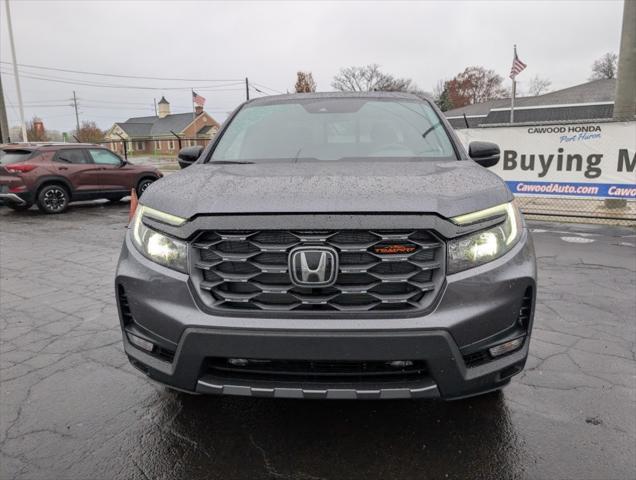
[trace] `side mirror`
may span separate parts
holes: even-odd
[[[484,167],[491,167],[497,164],[500,158],[500,150],[497,144],[489,142],[474,141],[469,144],[469,155],[475,162]]]
[[[186,147],[181,149],[178,154],[178,162],[181,169],[185,168],[196,162],[200,155],[203,150],[203,146],[198,145],[196,146]]]

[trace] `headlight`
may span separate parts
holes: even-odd
[[[167,223],[176,224],[178,220],[183,220],[180,224],[186,221],[177,217],[169,216],[177,220],[168,222],[162,215],[169,215],[143,206],[139,206],[132,221],[132,238],[133,242],[137,248],[144,256],[153,261],[169,268],[183,272],[187,272],[187,247],[185,243],[163,234],[152,229],[143,224],[142,219],[145,215]]]
[[[455,273],[481,265],[500,257],[506,253],[516,244],[520,237],[522,229],[522,223],[521,216],[517,208],[511,202],[480,211],[452,218],[453,223],[464,225],[487,219],[505,215],[501,223],[493,227],[466,236],[451,240],[448,244],[448,274]]]

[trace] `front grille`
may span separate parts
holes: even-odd
[[[300,381],[343,382],[376,381],[400,381],[421,379],[428,373],[424,361],[332,361],[290,360],[208,358],[204,364],[203,371],[207,374],[219,378],[230,378],[234,380]]]
[[[425,308],[431,304],[443,281],[444,259],[444,244],[431,232],[424,230],[397,231],[393,230],[305,230],[299,231],[277,230],[251,231],[208,231],[200,233],[193,243],[193,277],[203,299],[213,308],[224,310],[246,310],[270,312],[360,312],[417,310]],[[335,249],[339,258],[339,271],[334,285],[321,288],[296,286],[291,281],[288,269],[289,251],[298,246],[321,246]]]

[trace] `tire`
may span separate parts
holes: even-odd
[[[156,180],[152,178],[142,178],[144,179],[140,180],[137,186],[136,191],[138,197],[140,197],[150,184],[154,182]]]
[[[33,203],[27,202],[26,204],[18,205],[19,204],[8,203],[7,206],[13,210],[18,211],[25,211],[29,209],[33,206]]]
[[[51,184],[45,186],[39,191],[37,199],[37,206],[41,212],[49,214],[58,214],[63,212],[67,209],[70,199],[70,195],[64,186],[57,184]]]

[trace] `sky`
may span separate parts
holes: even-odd
[[[38,115],[49,130],[70,131],[75,128],[75,115],[71,103],[74,89],[78,99],[80,121],[93,121],[105,129],[132,116],[154,115],[153,102],[164,95],[171,104],[172,113],[192,111],[191,88],[207,99],[206,110],[220,122],[245,99],[244,78],[249,77],[252,96],[292,91],[298,69],[312,72],[319,91],[330,91],[332,78],[343,67],[377,63],[387,73],[412,79],[420,89],[431,92],[440,79],[449,79],[468,66],[477,65],[492,69],[505,78],[507,87],[514,43],[520,58],[529,67],[518,76],[518,91],[535,75],[551,79],[553,91],[587,81],[593,61],[607,52],[619,52],[623,0],[535,1],[257,1],[192,1],[9,0],[18,64],[96,73],[175,79],[165,80],[120,78],[19,67],[26,120]],[[4,0],[0,0],[0,70],[10,126],[19,124],[19,118]]]

